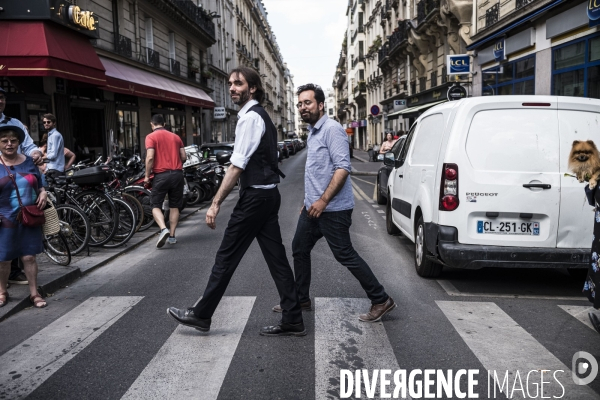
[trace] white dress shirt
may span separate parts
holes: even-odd
[[[238,113],[238,122],[235,131],[236,136],[235,141],[234,150],[230,159],[231,164],[244,170],[246,167],[251,157],[257,149],[266,130],[265,124],[262,118],[258,113],[248,110],[259,102],[255,100],[249,100]],[[269,189],[276,187],[275,183],[268,185],[253,185],[252,188]]]

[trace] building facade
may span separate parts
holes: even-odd
[[[258,0],[22,0],[7,3],[0,14],[0,40],[6,50],[0,61],[0,85],[9,93],[5,115],[19,119],[27,125],[34,140],[39,141],[44,133],[40,117],[49,111],[57,116],[58,129],[64,136],[66,146],[76,152],[80,159],[117,154],[144,153],[144,138],[150,131],[149,121],[154,113],[165,115],[167,128],[180,136],[186,145],[234,140],[237,110],[228,93],[228,70],[239,64],[250,65],[262,74],[267,92],[266,106],[282,136],[293,113],[287,111],[285,70],[281,55],[266,19],[266,13]],[[257,61],[250,63],[237,35],[251,47],[254,40]],[[244,32],[240,27],[243,6],[246,17],[255,23],[253,33]],[[213,113],[216,106],[225,112]]]
[[[407,131],[417,117],[428,108],[446,100],[448,88],[455,83],[448,81],[446,55],[465,54],[471,41],[471,31],[473,2],[469,0],[408,0],[404,2],[397,0],[350,0],[348,6],[348,31],[343,46],[334,81],[339,105],[339,117],[346,117],[345,124],[352,139],[354,147],[365,149],[371,144],[380,143],[386,130]],[[472,92],[470,74],[458,76],[458,84],[465,86]],[[344,97],[346,87],[348,96]]]
[[[24,0],[8,3],[0,17],[0,27],[7,51],[2,60],[5,67],[0,70],[1,85],[9,92],[6,114],[20,119],[28,126],[34,140],[39,140],[44,132],[40,123],[42,113],[51,112],[57,116],[59,130],[65,138],[65,144],[83,159],[122,152],[126,155],[144,152],[144,138],[150,131],[149,121],[154,113],[165,115],[167,127],[180,136],[186,144],[195,143],[206,126],[207,116],[214,106],[208,81],[188,60],[204,60],[207,49],[215,43],[215,29],[212,17],[191,1],[141,0]],[[24,43],[14,39],[25,31],[37,33],[28,35],[27,53],[18,49]]]
[[[476,0],[473,21],[472,44],[468,47],[474,53],[474,95],[500,95],[521,94],[554,95],[600,98],[600,35],[595,18],[600,9],[594,2],[546,0],[540,1],[514,0],[502,3],[495,1],[487,2]]]

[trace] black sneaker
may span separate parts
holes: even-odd
[[[28,281],[24,273],[21,273],[11,279],[9,277],[8,283],[10,283],[20,285],[27,285],[28,283]]]
[[[271,326],[263,327],[260,332],[260,335],[265,336],[305,336],[307,333],[303,323],[293,324],[282,323],[275,326]]]
[[[178,322],[183,325],[195,328],[203,332],[208,332],[210,329],[211,319],[201,319],[195,316],[192,308],[184,309],[180,309],[173,307],[167,308],[167,314],[174,318]]]

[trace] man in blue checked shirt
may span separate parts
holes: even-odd
[[[340,124],[325,114],[325,96],[323,91],[318,85],[306,84],[297,89],[298,101],[297,107],[303,120],[309,124],[308,151],[305,169],[305,197],[292,245],[296,285],[299,299],[303,311],[312,309],[309,294],[311,278],[311,250],[319,239],[325,237],[337,261],[346,267],[360,283],[372,303],[369,312],[359,315],[359,320],[366,322],[377,322],[387,313],[396,307],[394,300],[388,295],[367,264],[358,254],[352,246],[349,231],[354,203],[351,181],[349,175],[351,170],[350,155],[346,133]],[[279,305],[272,309],[276,312],[282,312]]]
[[[52,114],[45,114],[43,117],[44,128],[48,131],[47,148],[46,156],[47,164],[47,170],[46,175],[50,176],[57,175],[62,175],[64,172],[65,161],[64,152],[64,141],[62,136],[56,128],[56,117]]]

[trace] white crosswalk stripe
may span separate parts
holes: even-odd
[[[367,299],[345,298],[315,298],[315,399],[337,399],[340,395],[340,369],[347,369],[352,371],[365,369],[371,372],[375,369],[399,370],[399,366],[390,343],[383,323],[366,323],[358,321],[358,314],[369,309],[371,302]],[[363,387],[363,393],[362,398],[379,398],[379,386],[377,386],[375,397],[367,397]]]
[[[26,397],[44,382],[59,369],[84,349],[118,320],[143,298],[138,296],[117,296],[113,297],[92,297],[87,300],[31,337],[4,354],[0,358],[0,384],[3,391],[10,394],[10,398],[18,399]]]
[[[571,377],[571,370],[551,353],[530,334],[520,326],[498,306],[491,302],[436,301],[439,307],[474,354],[493,377],[494,370],[498,374],[498,378],[503,381],[509,370],[508,387],[512,391],[515,384],[517,389],[510,398],[522,399],[520,388],[525,381],[530,371],[536,371],[538,382],[540,377],[539,371],[546,370],[552,371],[545,376],[545,381],[550,383],[545,385],[544,395],[557,398],[570,399],[587,399],[597,398],[597,394],[587,386],[575,385]],[[554,372],[561,370],[565,372],[557,372],[556,376],[560,384],[553,378]],[[521,385],[517,380],[517,370]],[[497,382],[500,386],[505,382]]]
[[[202,334],[194,328],[179,325],[122,398],[127,399],[174,399],[193,398],[194,394],[202,394],[202,399],[207,400],[216,399],[249,317],[256,297],[223,297],[212,319],[210,333]]]

